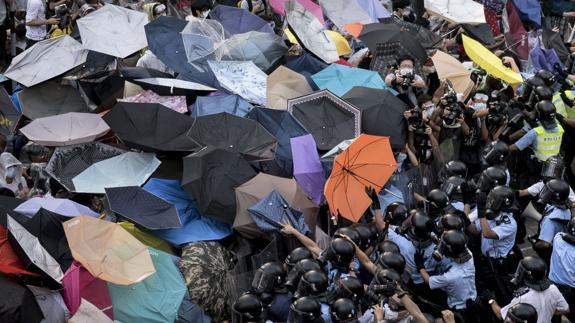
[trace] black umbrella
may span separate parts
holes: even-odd
[[[195,96],[203,94],[204,95],[217,90],[217,89],[194,82],[177,79],[169,77],[156,77],[154,78],[147,78],[135,79],[131,81],[146,90],[151,90],[159,95],[168,96],[172,96],[176,95],[181,96]]]
[[[234,189],[256,176],[256,173],[247,162],[238,152],[210,147],[205,148],[184,158],[184,168],[182,180],[182,185],[187,192],[196,200],[198,208],[202,214],[230,224],[234,222],[236,211],[236,202]]]
[[[118,137],[129,147],[150,152],[191,152],[201,147],[185,135],[194,123],[194,118],[178,113],[160,104],[138,103],[119,102],[104,118],[106,122]]]
[[[406,125],[403,113],[408,110],[408,106],[401,100],[386,90],[363,87],[354,87],[341,98],[351,104],[357,107],[361,110],[362,128],[362,132],[370,135],[389,136],[393,147],[405,147],[406,133]]]
[[[0,133],[6,136],[13,134],[15,128],[20,120],[21,114],[16,108],[10,98],[10,97],[4,88],[0,89]]]
[[[121,67],[119,70],[121,76],[127,81],[132,82],[138,79],[155,78],[170,78],[173,76],[167,73],[157,70],[151,68],[139,67]]]
[[[391,68],[397,64],[399,57],[409,56],[414,57],[413,53],[412,53],[399,41],[392,41],[394,42],[381,43],[377,45],[375,53],[373,51],[373,57],[371,61],[370,69],[378,72],[382,75],[386,75],[390,72]],[[422,61],[416,61],[414,67],[416,71],[420,69]]]
[[[72,179],[79,174],[95,163],[124,153],[125,151],[111,146],[100,143],[88,143],[62,147],[57,147],[45,169],[48,174],[56,180],[69,191],[71,192],[75,191]]]
[[[7,224],[7,214],[19,220],[24,216],[19,213],[12,211],[21,204],[25,202],[25,200],[15,198],[7,196],[0,196],[0,226],[5,228]]]
[[[409,52],[411,56],[421,64],[427,60],[427,55],[425,49],[417,38],[408,30],[394,23],[389,24],[376,23],[364,25],[359,37],[359,39],[365,43],[372,53],[376,53],[379,44],[383,44],[391,42],[400,42],[403,47]]]
[[[110,209],[114,212],[145,228],[152,230],[175,228],[182,227],[177,211],[174,205],[145,190],[138,186],[131,186],[127,187],[105,188],[106,195]]]
[[[277,142],[276,138],[272,135],[261,125],[255,121],[243,118],[225,112],[215,114],[197,117],[194,122],[188,134],[189,137],[202,146],[213,146],[222,149],[232,150],[241,153],[246,159],[251,161],[260,160],[270,160],[274,158]]]
[[[434,33],[428,29],[420,25],[402,20],[399,20],[393,17],[385,18],[379,20],[385,24],[395,24],[404,30],[408,32],[416,39],[417,39],[424,48],[439,48],[441,45],[441,41],[442,39],[440,35]]]
[[[0,274],[0,290],[2,294],[0,298],[0,322],[28,322],[32,323],[41,322],[44,317],[42,312],[37,302],[33,293],[28,289],[14,280],[3,274]]]
[[[19,93],[20,106],[24,115],[32,120],[43,117],[62,114],[70,112],[90,112],[89,108],[77,89],[71,86],[61,84],[57,82],[45,82],[32,87],[26,88]]]
[[[461,25],[467,35],[484,44],[489,45],[495,44],[495,40],[490,26],[486,23],[477,25],[463,24]]]
[[[357,137],[361,131],[361,123],[360,112],[358,108],[344,101],[328,90],[322,90],[308,95],[293,99],[288,100],[288,110],[313,136],[319,150],[329,150],[344,140]]]
[[[85,62],[71,70],[65,74],[64,78],[71,79],[81,79],[86,77],[103,76],[109,75],[113,73],[116,66],[116,58],[112,56],[105,54],[93,51],[89,51]]]
[[[566,47],[562,39],[561,35],[546,27],[543,27],[543,31],[542,36],[543,44],[546,48],[550,48],[554,49],[562,62],[565,62],[570,54],[569,50]]]
[[[119,98],[123,98],[125,82],[123,78],[116,74],[110,74],[108,75],[94,75],[82,79],[77,82],[79,84],[85,97],[99,109],[96,111],[101,111],[111,109]]]

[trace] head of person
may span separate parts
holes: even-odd
[[[377,251],[380,255],[386,252],[399,253],[400,253],[400,251],[399,246],[394,242],[389,240],[385,240],[380,242],[377,246]]]
[[[443,233],[440,241],[432,255],[436,260],[441,261],[444,256],[457,263],[464,263],[471,259],[472,257],[471,253],[467,250],[466,244],[467,240],[465,234],[460,230],[448,230]]]
[[[483,109],[487,108],[487,103],[489,99],[489,96],[483,91],[476,91],[473,97],[473,103],[472,107],[476,110]]]
[[[325,252],[325,260],[329,261],[333,267],[337,269],[342,271],[347,272],[351,263],[355,256],[355,248],[352,242],[340,237],[334,237],[330,242],[329,246]]]
[[[398,284],[401,278],[400,274],[391,269],[379,269],[376,273],[367,291],[370,297],[374,296],[377,298],[386,297],[390,297],[394,295]]]
[[[293,266],[288,273],[286,280],[285,285],[290,292],[295,292],[297,288],[302,276],[306,273],[313,270],[320,271],[323,269],[317,260],[309,258],[310,259],[302,259]]]
[[[330,287],[326,298],[328,303],[332,304],[338,299],[342,298],[346,298],[351,300],[357,304],[363,299],[364,293],[364,287],[362,282],[358,278],[351,276],[345,276],[334,282],[334,285]]]
[[[433,99],[429,94],[423,93],[424,94],[420,94],[417,98],[417,104],[425,114],[426,119],[430,119],[436,107],[432,99]]]
[[[309,296],[314,297],[323,297],[326,293],[329,286],[328,276],[321,270],[311,270],[303,274],[298,284],[297,289],[295,293],[295,297]]]
[[[463,114],[465,108],[461,102],[454,102],[447,104],[444,108],[442,118],[442,127],[447,128],[456,128],[460,127],[458,120]]]
[[[197,18],[207,18],[209,13],[213,7],[213,4],[211,0],[192,0],[190,7],[193,16]]]
[[[384,219],[386,223],[397,226],[401,226],[408,216],[409,211],[404,203],[398,202],[393,202],[386,207],[384,215]]]
[[[254,278],[252,282],[252,289],[256,291],[258,294],[265,293],[272,293],[285,287],[286,273],[283,267],[280,263],[276,262],[269,262],[262,265],[256,272]]]
[[[570,206],[569,196],[570,192],[570,188],[569,184],[565,181],[561,179],[551,179],[545,183],[542,189],[538,195],[537,202],[538,204],[543,205],[551,204],[562,209],[568,209]]]
[[[262,323],[265,321],[263,316],[264,314],[264,306],[260,299],[256,294],[248,292],[240,296],[233,305],[232,310],[232,323]]]
[[[535,106],[535,114],[537,118],[545,130],[550,130],[554,129],[557,125],[555,117],[556,115],[556,108],[553,103],[549,100],[543,100],[538,102]]]
[[[428,193],[427,197],[427,201],[429,208],[429,214],[432,218],[436,218],[440,216],[445,208],[449,205],[450,201],[447,193],[440,189],[433,189]]]
[[[290,306],[287,323],[318,323],[323,322],[322,316],[321,305],[316,299],[312,297],[308,297],[304,296],[296,299]]]
[[[463,201],[463,195],[467,187],[467,183],[463,176],[455,175],[450,177],[443,183],[441,187],[441,191],[445,192],[449,200]]]
[[[409,0],[392,0],[392,7],[393,11],[397,16],[402,17],[406,17],[410,15],[411,11],[411,1]]]
[[[355,304],[352,300],[345,298],[340,298],[333,303],[330,307],[330,314],[332,322],[337,323],[359,323],[358,316],[358,312]]]
[[[450,160],[445,166],[445,171],[447,176],[460,176],[464,178],[467,176],[467,167],[465,163],[461,161],[454,160]]]
[[[490,166],[504,166],[506,162],[509,155],[509,146],[505,142],[501,141],[494,141],[487,145],[484,149],[481,154],[480,158],[483,170]]]
[[[334,237],[346,237],[352,240],[355,244],[359,246],[361,242],[361,238],[360,235],[355,228],[354,228],[350,226],[348,227],[342,227],[337,229],[334,234]]]
[[[519,303],[510,307],[504,320],[505,323],[537,323],[538,319],[538,314],[535,308],[531,304],[523,303]]]
[[[383,252],[379,257],[377,261],[378,266],[383,269],[391,269],[400,274],[401,276],[404,272],[406,263],[404,256],[399,253],[391,252]]]
[[[288,271],[292,269],[300,260],[307,259],[313,259],[313,255],[311,253],[307,248],[303,247],[298,247],[291,251],[285,260],[285,264],[287,265],[287,269]]]
[[[408,230],[407,235],[409,239],[416,247],[421,249],[431,245],[431,234],[433,230],[433,222],[430,217],[421,212],[422,211],[417,211],[411,215],[411,224]]]
[[[359,223],[357,223],[352,226],[353,228],[358,234],[360,238],[360,242],[358,245],[362,251],[365,251],[374,245],[374,241],[372,241],[372,232],[367,224]]]
[[[496,218],[501,212],[507,212],[511,210],[513,206],[515,199],[515,194],[514,190],[506,186],[497,186],[488,193],[486,204],[486,209],[485,213],[488,220],[492,220]]]
[[[437,225],[438,232],[441,233],[451,230],[458,230],[463,232],[463,231],[465,224],[461,216],[458,215],[453,213],[446,213],[440,217],[440,219]]]
[[[159,3],[158,3],[154,5],[152,10],[154,18],[156,18],[160,16],[165,16],[167,13],[167,9],[166,5]]]
[[[544,260],[538,257],[531,256],[527,256],[520,261],[511,283],[515,286],[518,287],[526,286],[536,291],[544,291],[550,287],[550,282],[547,276],[547,266]]]
[[[483,171],[480,176],[476,184],[476,190],[482,192],[487,193],[495,187],[501,185],[505,185],[507,180],[507,176],[506,172],[502,169],[498,167],[490,166]]]

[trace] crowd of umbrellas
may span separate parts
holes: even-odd
[[[26,200],[2,196],[0,206],[0,289],[4,295],[0,313],[8,321],[39,322],[43,317],[52,322],[63,322],[66,315],[73,315],[69,322],[174,322],[222,321],[229,318],[234,297],[249,288],[251,272],[264,261],[279,260],[280,243],[287,244],[276,236],[285,222],[320,242],[325,233],[317,226],[320,206],[327,204],[331,215],[358,222],[371,202],[364,188],[382,189],[397,167],[391,148],[406,146],[406,126],[403,114],[409,107],[384,83],[380,71],[404,53],[413,56],[420,67],[441,40],[438,35],[416,25],[393,20],[377,0],[324,0],[319,5],[309,0],[270,0],[271,6],[287,20],[286,37],[303,48],[302,55],[290,56],[285,42],[266,21],[246,10],[220,5],[211,10],[210,19],[161,17],[149,22],[146,14],[109,4],[77,21],[79,34],[41,41],[14,58],[4,75],[21,85],[16,106],[4,89],[0,90],[0,108],[4,119],[0,132],[7,137],[19,132],[36,144],[51,148],[51,156],[44,171],[70,193],[104,199],[105,211],[101,214],[70,199],[34,197]],[[426,0],[426,9],[449,22],[462,25],[476,39],[489,41],[481,6],[473,1],[450,1]],[[465,35],[463,40],[468,56],[491,74],[512,84],[521,82],[520,76],[501,64],[481,43]],[[441,79],[449,79],[458,92],[467,93],[471,90],[470,72],[454,58],[438,50],[431,58]],[[339,28],[366,45],[374,56],[370,70],[336,64],[340,56],[352,53],[344,36],[325,28],[325,16]],[[147,48],[166,66],[178,75],[127,64],[130,55]],[[233,249],[226,241],[235,238]]]

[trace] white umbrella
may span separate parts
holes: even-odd
[[[267,75],[260,70],[253,62],[249,61],[245,62],[241,61],[208,61],[209,65],[221,86],[228,90],[240,96],[250,102],[265,106],[266,98],[266,86]]]
[[[339,60],[336,44],[328,34],[324,26],[315,16],[296,0],[288,0],[285,4],[286,18],[290,27],[300,41],[299,43],[308,50],[321,59],[328,63],[332,63]]]
[[[454,24],[479,24],[486,23],[483,5],[472,0],[425,0],[424,5],[426,10],[433,15],[438,15],[447,21]]]
[[[326,16],[338,27],[343,31],[345,25],[355,23],[367,24],[376,22],[378,21],[373,21],[369,14],[364,9],[360,7],[356,0],[321,0],[320,4]]]
[[[92,13],[78,20],[77,23],[84,47],[91,50],[120,58],[124,58],[147,46],[147,42],[144,25],[148,23],[148,18],[145,13],[127,9],[117,6],[108,4]]]
[[[217,89],[198,83],[182,80],[170,78],[147,78],[143,79],[138,79],[134,80],[137,84],[141,84],[146,87],[150,87],[153,91],[156,88],[164,88],[171,89],[172,95],[175,89],[187,90],[194,91],[217,91]],[[156,89],[155,93],[156,92],[163,92]]]
[[[144,153],[129,152],[95,163],[72,179],[76,192],[83,193],[105,194],[105,188],[131,186],[140,186],[148,179],[161,163],[153,153]]]
[[[83,64],[86,60],[88,52],[81,44],[69,36],[66,35],[58,38],[41,41],[35,44],[14,58],[4,74],[7,77],[22,84],[27,88],[62,74],[79,65]]]
[[[286,54],[287,48],[280,37],[274,34],[254,31],[234,35],[227,40],[216,50],[215,55],[217,60],[230,61],[252,61],[262,70],[267,70]]]

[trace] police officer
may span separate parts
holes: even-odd
[[[363,298],[365,292],[364,287],[362,283],[359,279],[355,277],[349,276],[340,279],[338,283],[332,288],[328,291],[327,296],[327,302],[331,305],[336,300],[342,298],[350,299],[352,301],[356,304],[359,304]]]
[[[532,305],[524,303],[519,303],[510,307],[505,318],[505,322],[512,323],[538,323],[538,315],[536,309]]]
[[[400,253],[400,250],[398,246],[393,242],[388,240],[384,240],[378,244],[376,249],[378,254],[378,259],[384,252]]]
[[[487,169],[489,167],[496,167],[504,170],[507,176],[506,180],[505,185],[509,185],[510,179],[510,175],[507,166],[507,160],[509,156],[510,150],[509,146],[505,142],[501,141],[493,141],[484,148],[480,157],[483,170]]]
[[[551,256],[549,278],[559,289],[567,301],[571,306],[569,314],[567,316],[571,322],[575,322],[575,237],[575,216],[568,223],[566,231],[556,234],[553,240],[553,251]]]
[[[437,220],[444,212],[446,208],[450,205],[449,197],[445,192],[440,189],[432,189],[428,194],[426,198],[427,213],[433,220]]]
[[[501,185],[505,185],[508,179],[507,174],[503,169],[494,166],[490,166],[482,172],[477,181],[473,184],[476,190],[475,191],[474,198],[480,194],[487,194],[495,187]],[[478,217],[477,214],[477,208],[475,207],[469,213],[468,217],[471,222],[475,222]]]
[[[556,155],[549,158],[542,163],[541,176],[541,180],[525,189],[519,191],[519,196],[522,197],[530,196],[535,197],[540,193],[544,186],[546,182],[552,179],[564,179],[565,171],[565,164],[563,159],[560,155]],[[571,205],[575,205],[575,193],[569,186],[569,200]]]
[[[324,323],[324,320],[322,318],[321,306],[318,301],[311,297],[302,297],[295,300],[289,307],[289,315],[286,323]]]
[[[465,207],[464,202],[464,195],[466,194],[467,186],[466,180],[462,176],[457,175],[449,177],[442,185],[440,189],[446,193],[450,201],[451,206],[457,210],[464,212]]]
[[[460,176],[464,178],[466,178],[467,174],[467,168],[466,164],[460,161],[457,161],[453,160],[448,162],[445,166],[446,177],[456,176]]]
[[[312,297],[318,301],[321,305],[321,315],[325,322],[330,322],[330,313],[329,306],[327,302],[326,295],[328,288],[328,279],[323,271],[312,270],[305,273],[301,278],[298,285],[297,290],[294,295],[295,298],[299,298],[305,296]]]
[[[438,234],[440,237],[443,232],[451,230],[458,230],[463,232],[467,226],[465,221],[463,220],[461,216],[452,213],[448,213],[441,216],[441,217],[437,224]]]
[[[329,246],[322,254],[320,258],[325,264],[325,268],[328,274],[329,284],[332,284],[341,278],[351,275],[352,270],[350,268],[355,258],[355,247],[353,241],[348,241],[349,237],[334,237],[330,242]]]
[[[300,280],[303,275],[307,272],[313,270],[321,271],[322,267],[317,260],[311,259],[302,259],[294,265],[288,273],[285,285],[287,289],[291,291],[292,293],[296,291]]]
[[[307,259],[312,259],[313,257],[312,253],[307,249],[304,247],[300,247],[293,249],[286,258],[285,262],[287,266],[287,271],[289,272],[300,260]]]
[[[287,319],[287,310],[288,304],[290,304],[292,295],[285,286],[286,274],[281,264],[276,262],[268,262],[261,266],[256,272],[252,284],[252,290],[257,294],[268,309],[268,316],[274,320],[281,321]]]
[[[345,298],[340,298],[333,303],[330,308],[331,312],[331,321],[335,323],[359,323],[359,320],[357,319],[358,313],[356,306],[352,300]]]
[[[528,256],[522,259],[518,266],[512,282],[519,287],[516,291],[515,296],[506,307],[500,308],[494,299],[489,300],[492,310],[499,319],[506,317],[509,310],[513,305],[520,303],[526,303],[532,305],[536,310],[538,314],[538,318],[537,322],[542,323],[547,322],[551,322],[553,315],[562,315],[569,312],[569,306],[563,296],[555,285],[551,284],[547,277],[547,268],[545,262],[540,258]]]
[[[232,308],[233,311],[232,320],[233,323],[264,323],[265,319],[264,306],[259,298],[256,294],[248,292],[243,294],[237,299]]]
[[[458,230],[450,230],[443,233],[441,240],[436,249],[433,255],[437,258],[447,257],[451,263],[447,271],[442,274],[430,276],[425,269],[424,262],[424,258],[422,253],[417,253],[415,257],[416,265],[425,282],[432,289],[441,289],[447,292],[447,303],[449,307],[463,317],[463,322],[478,322],[479,318],[478,303],[476,306],[477,295],[475,283],[475,269],[472,255],[466,246],[466,239],[465,234]]]

